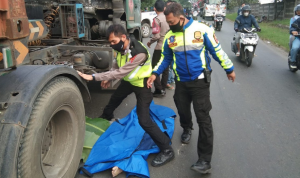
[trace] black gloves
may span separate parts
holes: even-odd
[[[237,28],[233,30],[237,31],[235,32],[238,32],[238,29]]]
[[[256,29],[258,30],[256,31],[261,32],[261,29],[259,28]]]

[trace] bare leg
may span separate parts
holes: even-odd
[[[122,171],[123,173],[123,170],[116,166],[112,168],[112,176],[115,177],[121,173]]]
[[[239,43],[235,44],[237,45],[238,52],[240,52],[240,44]]]
[[[239,56],[240,54],[240,44],[239,43],[235,44],[237,45],[238,53],[237,51],[236,56]]]

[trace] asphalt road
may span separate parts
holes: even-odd
[[[212,160],[212,173],[207,175],[202,175],[190,170],[190,166],[197,161],[197,153],[196,149],[198,128],[194,114],[193,113],[194,127],[191,143],[187,145],[181,144],[180,137],[182,130],[177,116],[175,130],[172,140],[173,146],[176,153],[176,158],[167,165],[157,168],[152,167],[150,163],[154,156],[152,154],[148,159],[150,174],[153,178],[197,178],[201,177],[212,178],[300,178],[300,72],[296,73],[292,73],[288,70],[287,61],[287,53],[277,48],[266,42],[260,41],[257,48],[256,56],[253,60],[252,66],[248,67],[237,59],[231,51],[230,43],[234,34],[232,22],[226,20],[223,25],[222,31],[216,33],[223,49],[234,63],[236,75],[236,81],[233,83],[228,80],[224,71],[217,62],[213,61],[212,66],[213,70],[211,88],[211,99],[213,107],[211,114],[214,130],[214,148]],[[104,106],[108,102],[110,91],[101,92],[99,83],[89,83],[92,96],[92,102],[86,104],[86,115],[92,117],[96,117],[100,115]],[[135,105],[136,101],[133,95],[130,95],[115,112],[115,116],[121,118],[127,115]],[[154,98],[155,103],[167,106],[177,111],[173,101],[173,97],[174,91],[168,90],[166,97],[160,99]],[[97,174],[93,178],[107,178],[111,177],[111,169]],[[117,177],[122,178],[126,177],[124,172]],[[153,54],[154,44],[149,52]],[[144,41],[145,45],[149,39],[145,39]],[[76,178],[81,178],[81,175],[77,175]]]

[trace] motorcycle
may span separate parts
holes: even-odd
[[[257,44],[258,44],[259,36],[255,33],[253,32],[257,32],[257,28],[253,28],[249,29],[245,28],[239,32],[241,32],[241,37],[239,45],[240,45],[240,56],[239,56],[241,61],[246,62],[246,64],[249,68],[251,66]],[[238,52],[237,46],[235,42],[235,36],[233,39],[233,42],[231,42],[231,46],[232,50],[235,54]]]
[[[220,31],[221,31],[223,20],[223,16],[219,14],[218,13],[215,17],[214,23],[216,24],[214,24],[215,30]]]
[[[197,20],[198,12],[197,11],[193,11],[193,20]]]
[[[291,57],[291,52],[289,52],[288,59],[288,66],[290,71],[293,72],[297,72],[295,71],[300,70],[300,51],[299,49],[296,57],[296,60],[297,68],[291,68],[290,62],[292,61],[290,61]],[[300,31],[300,27],[299,29],[298,25],[294,24],[292,24],[292,28],[293,27]],[[296,35],[293,36],[298,37],[300,38],[300,34]]]

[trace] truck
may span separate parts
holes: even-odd
[[[214,15],[216,8],[216,4],[219,4],[220,6],[221,12],[222,10],[222,15],[225,21],[226,13],[226,8],[227,8],[224,0],[203,0],[205,1],[200,0],[199,4],[200,3],[201,4],[200,9],[200,16],[205,20],[212,20],[214,19]]]
[[[85,81],[78,76],[76,70],[89,74],[108,71],[111,66],[115,55],[106,38],[106,30],[112,24],[122,24],[131,38],[142,39],[141,33],[140,0],[37,0],[1,0],[0,7],[0,143],[0,178],[31,178],[35,177],[40,178],[44,177],[51,178],[70,178],[75,176],[81,157],[85,132],[85,113],[84,102],[88,102],[91,98]],[[113,86],[118,81],[112,81]]]

